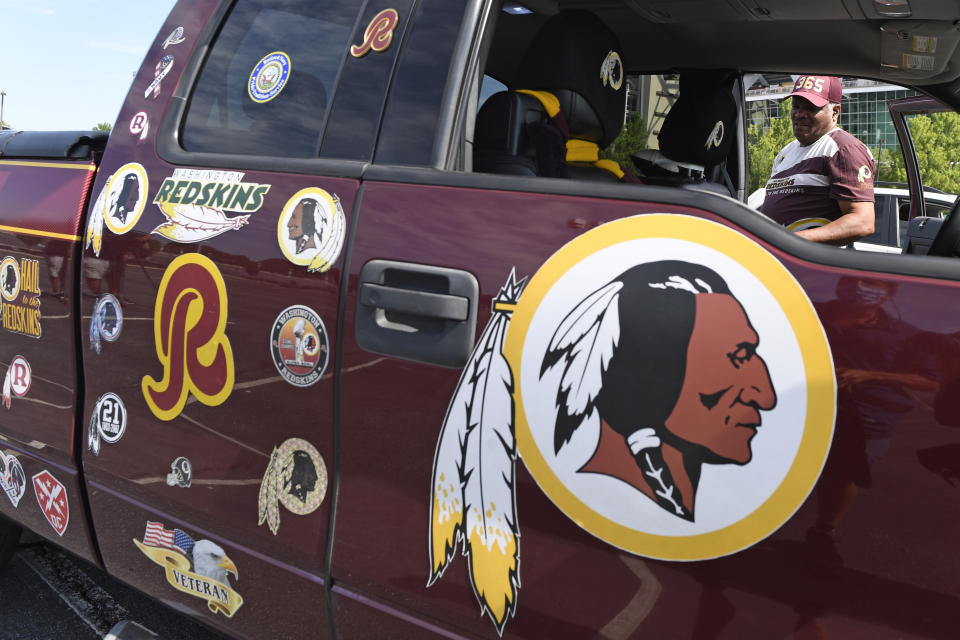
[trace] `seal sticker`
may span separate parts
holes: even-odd
[[[116,297],[111,294],[105,294],[95,302],[90,327],[90,348],[99,354],[101,350],[101,340],[112,342],[116,341],[122,331],[123,323],[123,315],[121,307]]]
[[[350,51],[352,56],[358,58],[362,57],[371,51],[381,52],[386,50],[391,44],[393,34],[398,22],[398,13],[393,9],[384,9],[373,18],[365,30],[363,43],[359,45],[352,45]]]
[[[171,463],[171,472],[166,475],[166,484],[171,487],[175,486],[181,488],[190,488],[192,481],[192,466],[190,462],[186,457],[180,456]]]
[[[307,188],[298,192],[288,200],[279,217],[277,229],[277,239],[282,252],[287,259],[297,265],[306,266],[309,272],[326,272],[335,263],[341,251],[345,237],[346,219],[339,198],[319,188]]]
[[[69,525],[69,506],[65,486],[59,481],[46,469],[32,477],[32,481],[37,502],[41,510],[48,522],[58,535],[62,537]]]
[[[275,320],[271,337],[271,357],[280,374],[286,381],[295,386],[306,387],[312,385],[318,381],[324,372],[329,360],[329,340],[323,323],[318,314],[306,306],[295,305],[285,309]]]
[[[108,178],[91,211],[85,235],[85,248],[92,247],[95,255],[99,256],[102,246],[102,238],[104,226],[116,235],[126,234],[135,226],[144,210],[148,197],[149,182],[145,168],[138,163],[126,163]]]
[[[153,229],[152,232],[179,243],[193,243],[213,238],[230,230],[238,230],[247,224],[251,214],[259,210],[272,185],[243,181],[244,173],[238,172],[184,169],[175,169],[172,176],[164,179],[153,200],[167,220]],[[227,212],[237,212],[244,215],[228,217]]]
[[[130,133],[138,137],[138,144],[144,142],[149,132],[149,120],[148,115],[145,111],[140,111],[133,116],[129,124],[129,129]]]
[[[279,503],[296,515],[306,515],[312,513],[319,507],[325,496],[328,480],[325,463],[316,448],[305,440],[298,438],[291,438],[282,443],[279,448],[275,447],[261,483],[258,503],[259,515],[258,525],[266,523],[273,534],[276,535],[280,525]]]
[[[25,474],[20,462],[13,454],[5,454],[0,451],[0,485],[6,494],[14,508],[17,508],[20,500],[24,494],[26,489],[26,483]]]
[[[168,46],[182,43],[185,40],[184,35],[184,28],[181,26],[177,26],[168,36],[165,40],[162,48],[165,50]]]
[[[2,303],[0,310],[0,321],[5,330],[35,338],[41,338],[41,324],[39,274],[39,260],[27,258],[18,259],[7,256],[0,261],[0,296]]]
[[[32,371],[30,365],[23,356],[17,355],[12,360],[4,377],[2,388],[2,404],[8,409],[10,409],[13,396],[22,397],[27,393],[32,383]]]
[[[292,65],[290,57],[282,51],[275,51],[261,58],[251,72],[248,82],[248,95],[254,102],[263,103],[270,101],[282,91],[290,76]]]
[[[95,455],[99,455],[101,437],[106,443],[114,444],[120,440],[124,434],[127,422],[127,412],[121,399],[115,393],[109,392],[102,395],[97,401],[92,412],[88,432],[88,447]]]
[[[142,541],[132,539],[137,548],[153,562],[163,568],[168,583],[177,590],[188,595],[206,600],[210,611],[231,618],[243,604],[243,599],[230,585],[229,574],[233,574],[235,581],[238,577],[238,570],[221,546],[208,539],[195,540],[181,529],[167,530],[162,523],[147,521]]]
[[[174,57],[168,54],[163,56],[157,63],[155,67],[155,75],[154,79],[144,92],[144,98],[148,98],[152,91],[154,100],[160,95],[161,89],[161,82],[172,69],[174,61]]]
[[[791,273],[759,244],[729,227],[691,216],[651,214],[617,220],[582,234],[555,253],[526,285],[511,275],[494,301],[493,315],[459,381],[441,431],[434,459],[430,525],[431,583],[442,575],[461,540],[470,559],[475,594],[500,630],[517,605],[519,540],[514,493],[514,463],[517,452],[541,489],[573,522],[601,540],[635,554],[666,560],[703,560],[736,553],[768,537],[794,515],[816,483],[831,444],[836,406],[836,383],[830,349],[815,309]]]

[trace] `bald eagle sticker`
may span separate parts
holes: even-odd
[[[514,462],[518,454],[541,489],[564,514],[598,539],[630,553],[665,560],[704,560],[736,553],[771,535],[797,511],[819,478],[832,438],[836,404],[836,385],[830,349],[817,315],[802,288],[780,262],[752,240],[720,224],[689,216],[654,214],[617,220],[585,233],[556,252],[527,283],[511,272],[495,300],[491,320],[462,376],[441,429],[433,467],[429,550],[431,583],[442,575],[462,542],[477,600],[500,632],[516,608],[519,583],[519,533],[514,495]]]

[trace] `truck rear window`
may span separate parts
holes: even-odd
[[[260,0],[238,0],[214,42],[189,103],[183,129],[182,144],[187,151],[290,157],[316,157],[327,107],[357,18],[358,6],[346,0],[290,0],[266,3]]]

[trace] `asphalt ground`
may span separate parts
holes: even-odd
[[[164,640],[187,638],[194,640],[225,640],[224,636],[194,622],[112,578],[100,569],[56,547],[29,533],[24,533],[18,551],[0,572],[0,640],[100,640],[117,623],[123,620],[132,620],[152,631]]]

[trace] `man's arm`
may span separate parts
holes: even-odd
[[[824,226],[806,229],[797,232],[798,235],[812,241],[842,246],[874,233],[875,220],[874,203],[866,201],[859,201],[837,200],[838,204],[844,215]]]

